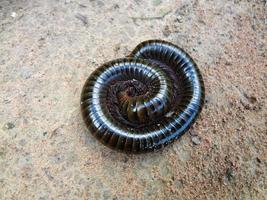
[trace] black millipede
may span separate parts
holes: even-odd
[[[155,150],[165,146],[184,134],[195,121],[203,106],[205,93],[203,79],[197,66],[193,60],[183,49],[169,42],[158,40],[149,40],[141,43],[132,51],[130,55],[124,58],[118,59],[105,63],[94,71],[85,82],[81,95],[81,110],[84,122],[92,134],[100,141],[104,144],[112,148],[123,151],[137,153]]]

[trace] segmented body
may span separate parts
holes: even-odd
[[[93,72],[87,80],[83,88],[81,96],[81,108],[84,121],[91,133],[104,144],[112,148],[128,152],[145,152],[161,148],[178,138],[189,129],[196,119],[201,110],[204,103],[204,84],[199,70],[191,57],[180,48],[168,42],[159,40],[149,40],[138,45],[128,57],[121,59],[114,60],[104,64]]]

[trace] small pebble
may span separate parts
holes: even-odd
[[[191,141],[192,141],[194,145],[199,145],[201,142],[199,137],[197,136],[193,136],[191,137]]]
[[[256,157],[256,161],[259,163],[261,163],[261,162],[260,158]]]
[[[226,173],[226,177],[229,182],[233,180],[234,176],[233,170],[230,166],[230,168],[227,168]]]
[[[12,12],[11,15],[11,17],[16,18],[17,17],[17,13],[16,12]]]
[[[5,124],[4,128],[7,129],[13,129],[15,126],[13,123],[9,122]]]
[[[179,14],[176,19],[177,22],[182,23],[182,18]]]
[[[163,30],[163,35],[167,37],[171,34],[171,31],[169,26],[167,25],[166,25]]]

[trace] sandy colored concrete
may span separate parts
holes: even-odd
[[[266,1],[260,0],[207,1],[173,0],[130,0],[126,1],[112,0],[46,0],[42,1],[20,0],[0,0],[0,7],[0,199],[102,199],[113,200],[136,199],[140,200],[157,199],[175,200],[190,199],[251,199],[259,200],[267,198],[267,95],[266,22]],[[109,149],[98,143],[87,131],[81,117],[79,106],[79,99],[83,84],[92,71],[104,62],[127,55],[137,44],[146,39],[163,39],[173,42],[188,51],[198,64],[204,77],[206,88],[206,104],[197,122],[191,130],[176,142],[159,152],[139,155],[126,155]]]

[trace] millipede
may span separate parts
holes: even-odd
[[[149,40],[143,42],[136,46],[132,52],[128,56],[105,63],[96,69],[89,77],[84,84],[81,95],[81,110],[84,122],[91,133],[103,144],[117,150],[133,153],[139,153],[157,150],[176,140],[186,132],[195,121],[202,109],[204,103],[205,93],[204,83],[199,69],[191,57],[181,48],[169,42],[160,40]]]

